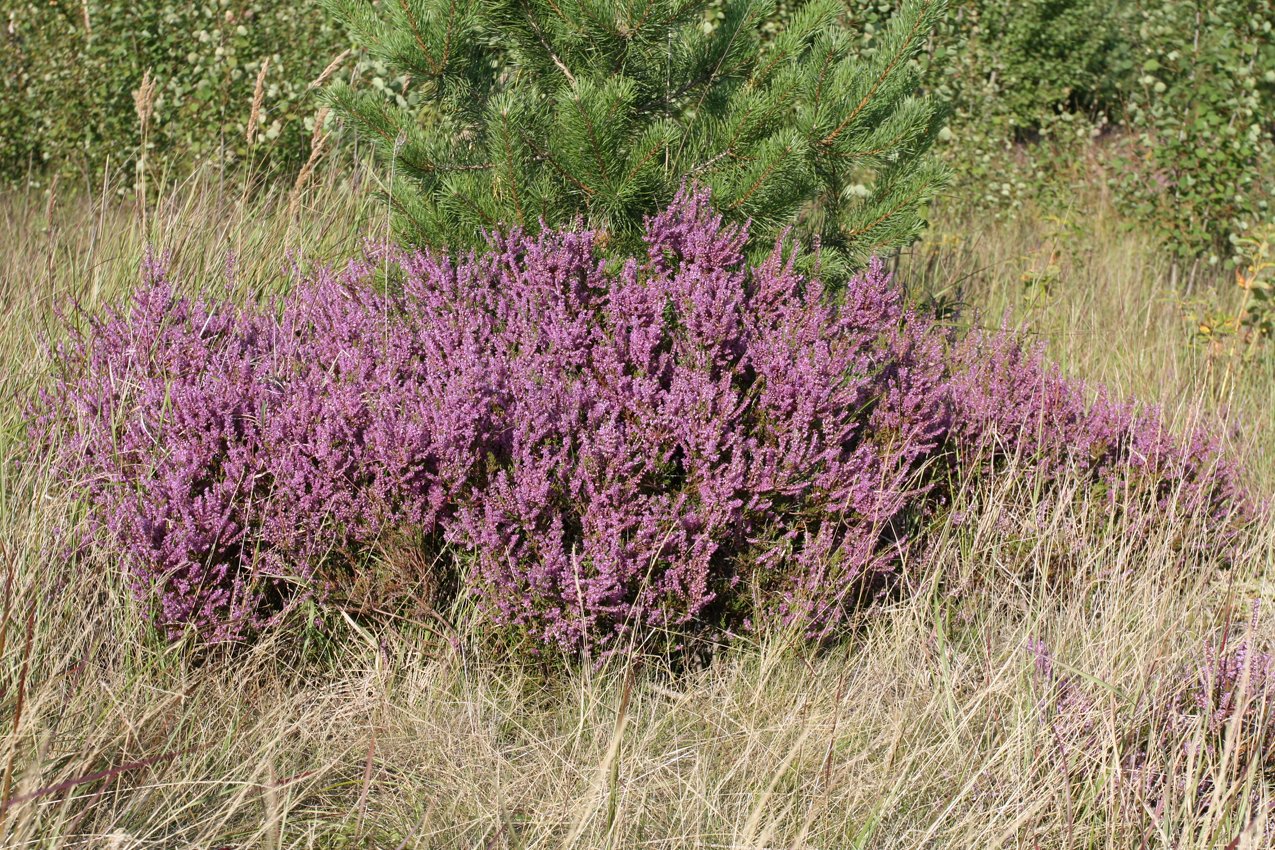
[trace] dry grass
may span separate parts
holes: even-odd
[[[908,591],[866,615],[855,637],[821,654],[779,637],[738,645],[703,668],[673,671],[654,659],[618,659],[602,670],[537,666],[499,657],[467,631],[434,621],[358,624],[333,616],[330,642],[301,647],[276,636],[232,655],[198,659],[157,642],[138,626],[116,584],[114,564],[93,562],[71,573],[55,536],[75,508],[40,469],[22,465],[21,396],[41,379],[38,337],[67,296],[98,304],[129,289],[147,236],[173,252],[177,278],[192,286],[221,287],[227,249],[236,252],[241,294],[252,297],[286,282],[284,245],[321,259],[350,254],[359,234],[383,221],[329,176],[304,192],[311,213],[288,215],[288,194],[254,195],[199,181],[172,189],[150,212],[145,235],[137,212],[81,199],[0,199],[0,295],[8,321],[0,335],[0,545],[5,608],[0,650],[0,764],[11,784],[0,830],[4,847],[452,848],[1258,847],[1264,824],[1249,804],[1275,792],[1234,758],[1183,760],[1174,752],[1153,752],[1150,759],[1189,788],[1211,781],[1213,805],[1186,794],[1161,805],[1130,783],[1116,751],[1157,724],[1149,699],[1167,674],[1198,659],[1201,641],[1275,592],[1275,538],[1264,530],[1229,571],[1173,566],[1184,519],[1169,517],[1153,539],[1138,538],[1083,506],[1057,505],[1038,512],[1016,487],[968,494],[971,521],[939,531],[928,563],[909,568]],[[1180,311],[1163,290],[1168,271],[1153,246],[1098,212],[1067,238],[1068,263],[1050,296],[1033,302],[1018,278],[1058,230],[1042,216],[1012,226],[959,222],[931,264],[923,250],[903,260],[913,282],[934,293],[962,280],[966,301],[1030,321],[1070,369],[1166,402],[1181,421],[1225,402],[1248,431],[1234,443],[1261,488],[1275,480],[1269,404],[1275,359],[1229,372],[1189,345]],[[1094,701],[1094,743],[1079,753],[1047,720],[1027,641],[1043,638]],[[1275,638],[1275,618],[1257,624],[1267,642]]]

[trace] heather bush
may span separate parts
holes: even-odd
[[[320,272],[279,303],[256,308],[177,297],[158,262],[147,262],[146,283],[127,311],[88,318],[87,327],[58,349],[58,377],[37,405],[36,433],[58,460],[67,485],[85,491],[94,508],[91,526],[126,564],[133,591],[158,628],[172,638],[191,626],[211,641],[239,638],[321,588],[315,569],[321,564],[352,556],[392,526],[409,525],[429,533],[449,498],[445,483],[457,458],[467,463],[475,454],[439,445],[482,425],[447,386],[446,354],[411,333],[385,332],[391,300],[355,282],[357,266],[343,276]]]
[[[1218,437],[1202,427],[1184,437],[1172,433],[1157,408],[1114,397],[1104,386],[1089,387],[1048,362],[1041,349],[1027,346],[1021,338],[1004,330],[994,333],[976,329],[956,346],[950,389],[955,409],[951,443],[979,465],[995,467],[1010,459],[1026,466],[1032,486],[1075,475],[1101,489],[1109,509],[1133,511],[1124,518],[1137,533],[1144,524],[1163,521],[1167,515],[1185,523],[1202,523],[1208,532],[1195,540],[1219,553],[1235,540],[1236,529],[1252,508],[1239,482],[1239,470],[1222,454]]]
[[[1261,794],[1275,779],[1275,658],[1261,648],[1256,609],[1248,629],[1235,622],[1203,643],[1190,663],[1171,667],[1145,685],[1136,705],[1120,705],[1114,715],[1106,714],[1099,698],[1082,677],[1059,672],[1051,649],[1040,641],[1032,641],[1027,649],[1034,655],[1036,684],[1043,693],[1039,708],[1053,740],[1050,756],[1061,761],[1074,782],[1096,779],[1098,770],[1115,760],[1120,766],[1119,783],[1108,791],[1138,801],[1140,809],[1163,819],[1175,810],[1210,813],[1218,822],[1238,810],[1240,825],[1264,821],[1264,839],[1275,840],[1275,801]],[[1218,798],[1218,787],[1253,787],[1252,797]]]
[[[743,263],[744,228],[724,226],[702,196],[689,195],[647,223],[648,257],[607,276],[593,254],[592,234],[553,235],[528,243],[518,237],[500,244],[500,268],[466,283],[467,297],[498,304],[503,326],[499,360],[508,371],[508,435],[499,450],[499,470],[462,513],[454,536],[478,553],[474,581],[497,620],[528,628],[536,637],[574,647],[593,636],[603,644],[635,627],[717,627],[725,614],[766,610],[820,635],[840,622],[862,580],[890,565],[882,543],[919,502],[912,489],[919,464],[934,448],[947,420],[940,341],[924,320],[907,312],[879,264],[853,281],[844,304],[833,303],[817,281],[804,281],[781,245],[756,269]]]
[[[491,623],[561,649],[609,651],[625,638],[661,633],[675,640],[784,623],[816,640],[832,636],[868,593],[896,574],[957,481],[974,482],[1016,460],[1041,492],[1078,473],[1109,493],[1111,507],[1153,521],[1170,509],[1197,516],[1213,530],[1220,551],[1246,509],[1236,474],[1207,433],[1174,440],[1157,414],[1069,380],[1008,331],[959,337],[908,307],[879,262],[831,293],[818,278],[797,272],[802,249],[785,238],[755,265],[745,260],[746,227],[723,223],[705,193],[683,189],[671,207],[645,221],[646,254],[618,264],[601,258],[597,234],[587,230],[492,234],[486,251],[461,257],[377,247],[339,273],[319,270],[281,301],[244,307],[180,298],[156,268],[129,310],[94,318],[58,352],[55,383],[35,405],[34,432],[68,485],[86,488],[91,506],[88,529],[127,565],[135,592],[156,624],[171,637],[191,626],[209,640],[238,638],[354,575],[387,532],[465,552],[462,585]]]

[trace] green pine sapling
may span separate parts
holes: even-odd
[[[762,0],[724,0],[719,19],[709,25],[705,0],[383,0],[332,0],[333,9],[372,56],[411,79],[421,106],[401,108],[337,82],[326,91],[337,111],[374,142],[384,158],[398,235],[410,243],[463,250],[481,243],[484,229],[568,225],[578,217],[623,250],[640,241],[643,218],[668,204],[684,180],[706,185],[728,220],[751,219],[754,244],[771,247],[779,230],[792,226],[803,239],[821,241],[824,266],[860,266],[868,256],[909,244],[923,227],[924,209],[945,176],[929,149],[942,117],[936,101],[919,93],[915,60],[943,10],[946,0],[906,0],[871,59],[855,58],[835,0],[810,0],[788,16],[774,38],[763,39],[763,27],[774,20],[772,5]]]

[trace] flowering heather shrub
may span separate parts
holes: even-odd
[[[1170,683],[1160,711],[1161,727],[1155,741],[1162,755],[1184,757],[1190,755],[1212,764],[1224,765],[1240,778],[1252,767],[1264,781],[1275,781],[1275,658],[1258,648],[1256,607],[1248,635],[1226,634],[1204,644],[1196,662]],[[1207,784],[1199,789],[1201,796],[1211,793],[1212,787]],[[1163,778],[1149,775],[1143,778],[1151,784]],[[1275,819],[1268,823],[1270,834],[1275,835]]]
[[[447,303],[473,301],[500,317],[496,358],[504,375],[508,432],[496,450],[499,470],[462,506],[452,537],[476,551],[475,585],[498,621],[519,625],[543,640],[574,647],[593,637],[604,644],[634,627],[719,623],[723,610],[762,606],[821,635],[840,621],[861,579],[893,563],[882,541],[905,512],[920,504],[911,479],[948,424],[941,341],[920,317],[908,314],[879,264],[855,281],[844,304],[836,305],[816,281],[805,281],[779,247],[755,270],[743,262],[744,230],[721,225],[704,196],[689,195],[647,224],[647,262],[630,261],[613,277],[595,259],[590,233],[507,238]]]
[[[1223,552],[1254,507],[1240,484],[1240,472],[1224,454],[1219,439],[1205,428],[1194,429],[1184,441],[1170,431],[1157,408],[1140,406],[1134,399],[1114,399],[1105,387],[1088,387],[1046,361],[1040,348],[1028,348],[1019,337],[1003,330],[995,334],[975,329],[955,346],[950,390],[955,409],[950,443],[970,461],[993,468],[1010,457],[1025,465],[1033,484],[1078,475],[1104,490],[1109,507],[1126,510],[1133,531],[1170,516],[1207,525],[1210,534],[1192,536],[1199,541],[1217,545],[1212,554]]]
[[[1061,676],[1054,668],[1053,654],[1043,642],[1031,641],[1027,647],[1034,657],[1036,682],[1042,687],[1041,715],[1056,746],[1050,752],[1073,777],[1106,782],[1107,766],[1113,758],[1121,764],[1121,788],[1140,801],[1139,810],[1163,812],[1189,800],[1190,808],[1203,813],[1214,803],[1219,780],[1242,785],[1251,777],[1259,787],[1275,782],[1275,658],[1256,648],[1257,610],[1247,636],[1225,635],[1205,643],[1196,661],[1160,676],[1134,706],[1126,706],[1111,717],[1103,717],[1103,706],[1077,677]],[[1275,799],[1235,800],[1227,798],[1223,805],[1247,805],[1246,821],[1266,811],[1265,839],[1275,839]]]
[[[351,568],[389,530],[447,540],[471,553],[465,584],[493,622],[565,649],[608,648],[633,631],[716,632],[780,621],[821,639],[835,631],[875,579],[894,572],[958,471],[995,472],[1004,456],[1031,457],[1040,483],[1080,471],[1104,486],[1186,501],[1221,527],[1243,494],[1205,434],[1184,445],[1171,441],[1157,417],[1069,382],[1007,332],[958,339],[909,309],[879,263],[834,292],[796,272],[797,250],[783,241],[756,267],[744,261],[745,229],[722,224],[704,193],[683,190],[670,208],[646,222],[647,255],[609,266],[590,231],[492,235],[489,251],[459,259],[378,247],[339,274],[322,270],[277,303],[243,307],[178,298],[157,267],[129,309],[93,319],[59,351],[55,383],[37,402],[34,432],[69,485],[86,487],[93,508],[89,526],[127,564],[135,592],[170,637],[191,626],[211,641],[241,637],[321,587],[333,561]]]
[[[1166,753],[1176,748],[1180,759],[1195,759],[1217,766],[1242,780],[1251,776],[1259,787],[1275,784],[1275,661],[1269,653],[1258,650],[1251,634],[1239,640],[1223,638],[1205,646],[1197,668],[1185,677],[1187,683],[1171,706],[1168,728],[1159,741]],[[1247,813],[1250,818],[1265,814],[1263,837],[1268,844],[1275,843],[1275,799],[1258,794]],[[1207,776],[1199,783],[1195,793],[1203,808],[1208,805],[1215,790],[1213,780]],[[1154,786],[1160,778],[1149,774],[1143,780]]]
[[[452,371],[442,368],[447,356],[413,334],[383,332],[392,302],[361,283],[368,270],[355,265],[342,277],[322,271],[277,305],[244,308],[176,297],[160,263],[147,261],[145,286],[126,311],[89,319],[87,330],[58,349],[56,380],[38,402],[34,431],[54,456],[67,485],[86,491],[94,509],[90,524],[127,567],[133,591],[160,629],[173,638],[190,625],[212,641],[239,638],[312,590],[318,563],[374,540],[391,525],[410,524],[430,531],[450,497],[445,482],[457,458],[469,463],[474,452],[461,444],[482,423],[448,387]]]

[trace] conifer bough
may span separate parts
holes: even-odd
[[[776,19],[771,2],[726,0],[712,26],[703,0],[383,0],[333,0],[332,8],[374,57],[410,78],[420,105],[401,108],[338,83],[327,90],[331,104],[376,144],[388,164],[389,193],[401,237],[418,245],[462,249],[482,245],[482,231],[514,225],[532,230],[569,225],[578,217],[625,249],[636,248],[644,218],[668,204],[684,180],[707,186],[729,220],[751,219],[754,242],[768,248],[785,226],[823,243],[825,262],[859,266],[867,257],[911,242],[923,226],[923,211],[945,175],[928,151],[942,118],[934,100],[919,94],[915,60],[946,5],[944,0],[906,0],[871,58],[855,58],[835,0],[808,1],[788,15],[776,36],[763,39],[763,27]]]

